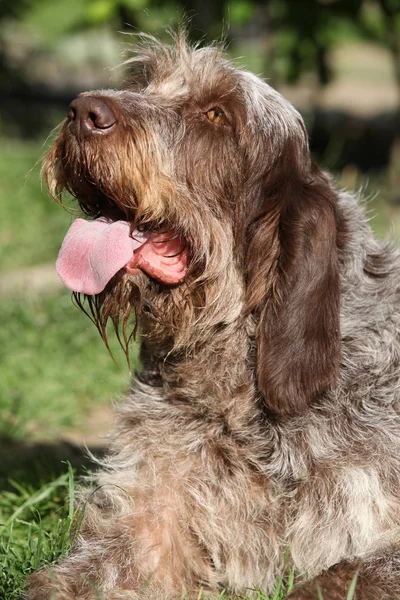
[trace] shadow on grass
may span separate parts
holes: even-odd
[[[35,486],[56,477],[66,472],[66,462],[70,463],[78,476],[86,473],[93,468],[93,462],[87,455],[87,449],[66,441],[47,443],[43,442],[33,443],[25,443],[18,440],[13,440],[0,435],[0,490],[6,490],[12,487],[11,480],[23,482]],[[97,446],[89,449],[96,457],[101,457],[106,452],[106,447]]]

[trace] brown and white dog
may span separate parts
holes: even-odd
[[[130,87],[122,91],[86,92],[71,104],[69,115],[45,162],[48,188],[57,199],[65,188],[73,194],[90,220],[75,222],[65,241],[57,264],[63,280],[83,299],[84,293],[103,337],[110,318],[129,342],[128,319],[134,312],[141,333],[143,370],[133,376],[131,390],[118,410],[118,421],[108,457],[96,476],[97,490],[81,494],[85,510],[80,536],[70,555],[56,566],[39,571],[30,578],[26,597],[32,600],[115,599],[199,597],[199,590],[246,594],[251,587],[270,593],[283,568],[286,549],[298,579],[292,599],[318,598],[318,585],[325,600],[344,599],[356,572],[359,576],[354,598],[365,600],[400,599],[400,253],[375,240],[355,197],[335,188],[330,178],[311,162],[305,128],[298,112],[266,83],[228,62],[217,47],[191,48],[180,34],[170,47],[149,38],[130,62],[135,71]]]

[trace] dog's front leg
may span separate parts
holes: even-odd
[[[113,537],[105,535],[97,537],[96,532],[91,533],[84,522],[83,530],[69,556],[55,565],[45,567],[36,572],[28,578],[26,598],[32,600],[115,600],[117,591],[120,595],[122,590],[128,588],[132,590],[138,587],[135,581],[135,572],[132,548],[134,540],[129,540],[127,533],[121,528],[119,533],[110,521],[110,533]]]
[[[154,600],[190,597],[199,581],[206,581],[211,566],[190,532],[181,499],[177,493],[172,499],[169,486],[163,489],[161,481],[157,480],[157,489],[152,488],[147,480],[133,490],[122,489],[116,485],[106,485],[89,495],[85,504],[85,513],[78,541],[68,557],[55,566],[43,568],[29,577],[25,599],[31,600],[108,600],[146,598]]]
[[[349,591],[356,577],[356,584],[352,600],[400,600],[400,550],[380,555],[362,563],[354,562],[343,562],[324,572],[316,578],[296,588],[289,596],[290,600],[328,600],[347,600]]]

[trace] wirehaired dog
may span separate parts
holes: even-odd
[[[355,198],[335,188],[330,178],[311,162],[305,128],[298,112],[266,83],[228,62],[217,47],[191,48],[180,34],[170,47],[149,38],[130,62],[135,69],[131,86],[123,91],[85,92],[71,104],[67,120],[46,159],[45,170],[50,191],[58,199],[64,189],[72,193],[89,219],[75,221],[65,240],[58,259],[58,273],[91,313],[104,337],[110,318],[127,344],[130,336],[128,321],[133,312],[140,329],[143,370],[135,375],[125,403],[118,408],[118,422],[108,458],[96,476],[97,490],[82,497],[85,509],[80,536],[69,556],[51,569],[45,568],[29,578],[27,597],[33,600],[71,600],[199,597],[199,589],[244,594],[252,587],[270,592],[283,569],[286,549],[297,576],[293,599],[316,599],[318,585],[325,600],[345,599],[354,575],[358,576],[355,597],[360,600],[400,599],[400,371],[399,252],[376,241]]]

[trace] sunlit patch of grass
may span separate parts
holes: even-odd
[[[38,142],[24,142],[15,140],[5,139],[0,145],[0,212],[1,216],[0,235],[0,264],[3,272],[10,271],[16,268],[25,268],[37,264],[55,261],[63,237],[73,218],[73,211],[69,213],[56,204],[50,197],[40,179],[40,160],[45,148]]]
[[[75,483],[72,470],[69,465],[68,471],[53,481],[36,486],[13,482],[13,490],[0,492],[0,599],[5,600],[20,600],[24,588],[26,576],[43,564],[51,564],[66,555],[73,542],[75,534],[79,526],[79,515],[76,514],[73,500]]]
[[[125,358],[114,337],[110,332],[110,344],[118,364],[113,362],[94,325],[72,304],[70,292],[66,290],[47,297],[2,298],[2,326],[0,330],[0,434],[15,438],[27,437],[46,439],[55,437],[61,428],[78,426],[84,413],[118,397],[128,388],[129,372]],[[137,364],[137,346],[132,349],[132,368]]]

